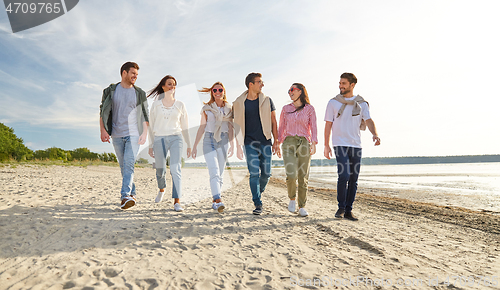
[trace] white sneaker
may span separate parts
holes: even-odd
[[[174,206],[174,210],[178,212],[182,211],[184,210],[179,203],[175,203]]]
[[[158,203],[162,201],[164,194],[164,192],[159,191],[159,192],[156,198],[155,199],[155,203]]]
[[[219,203],[215,203],[215,208],[213,209],[215,209],[220,213],[222,213],[225,208],[224,204],[221,202]]]
[[[217,210],[217,205],[216,207],[217,203],[215,202],[213,202],[212,205],[212,209]]]
[[[290,200],[288,207],[288,210],[293,213],[296,211],[296,201],[294,200]]]
[[[299,208],[299,215],[303,217],[308,216],[308,213],[305,208]]]

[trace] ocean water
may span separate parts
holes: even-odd
[[[419,201],[429,201],[444,205],[459,206],[476,210],[491,211],[500,214],[500,163],[457,163],[453,164],[421,164],[399,165],[362,165],[357,187],[361,190],[372,190],[376,193],[406,198]],[[337,174],[337,166],[328,167],[311,167],[310,176],[310,185],[315,186],[336,188]],[[285,176],[285,168],[273,168],[273,177]]]

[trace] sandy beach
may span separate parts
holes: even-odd
[[[169,197],[159,204],[153,203],[157,190],[154,169],[137,167],[135,177],[138,194],[138,205],[128,210],[119,210],[119,190],[121,179],[118,167],[96,166],[83,167],[43,166],[0,166],[0,289],[303,289],[500,289],[500,215],[451,206],[412,201],[360,188],[353,212],[361,219],[356,222],[333,218],[337,208],[335,189],[311,187],[306,208],[310,215],[304,218],[287,211],[288,199],[283,178],[272,178],[263,196],[264,212],[260,217],[252,215],[253,206],[245,169],[226,172],[223,197],[227,210],[221,214],[212,211],[207,169],[183,169],[184,212],[175,212]]]

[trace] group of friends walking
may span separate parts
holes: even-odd
[[[166,186],[167,155],[171,156],[169,166],[172,179],[172,196],[175,211],[183,211],[181,204],[182,190],[181,159],[184,141],[187,145],[186,154],[194,159],[198,156],[197,148],[202,139],[203,154],[208,168],[213,209],[222,214],[225,208],[221,194],[223,175],[227,159],[235,153],[241,161],[245,157],[249,173],[250,190],[255,208],[252,213],[259,216],[263,210],[262,196],[271,175],[272,154],[284,159],[290,213],[297,211],[300,216],[309,216],[306,208],[308,184],[311,156],[315,154],[318,141],[316,113],[303,84],[293,83],[288,92],[291,102],[282,108],[278,124],[276,116],[276,108],[271,98],[261,93],[264,85],[261,73],[250,73],[245,80],[246,89],[232,104],[227,101],[225,86],[219,81],[199,92],[210,94],[210,100],[202,106],[200,125],[192,147],[189,132],[188,117],[185,104],[175,98],[176,79],[169,75],[162,78],[158,85],[147,93],[135,85],[138,75],[139,66],[133,62],[127,62],[120,69],[121,81],[104,89],[100,109],[100,130],[102,142],[112,142],[120,167],[122,179],[120,208],[125,209],[135,206],[137,201],[134,180],[134,167],[140,146],[149,138],[149,155],[155,159],[157,183],[159,190],[154,202],[158,203],[163,200]],[[372,134],[375,145],[380,145],[380,139],[370,115],[368,103],[359,95],[354,96],[353,91],[358,79],[351,73],[345,73],[340,76],[339,88],[341,93],[328,102],[325,117],[325,137],[324,156],[329,160],[332,156],[331,139],[338,169],[337,193],[338,209],[334,217],[358,220],[352,213],[361,161],[361,148],[360,131],[367,127]],[[155,99],[149,111],[147,98]]]

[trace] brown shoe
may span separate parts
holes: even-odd
[[[135,199],[129,196],[122,199],[121,204],[121,209],[127,209],[134,206],[135,204]]]
[[[346,219],[353,221],[358,221],[358,218],[355,217],[352,213],[353,212],[345,212],[344,217]]]

